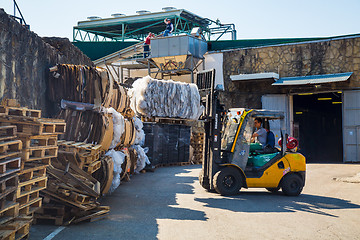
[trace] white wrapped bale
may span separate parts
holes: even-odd
[[[141,120],[139,118],[135,117],[134,116],[134,121],[136,132],[135,131],[135,136],[134,145],[138,145],[142,146],[144,144],[145,140],[145,134],[143,128],[143,124]]]
[[[103,112],[107,113],[111,113],[113,117],[113,138],[112,142],[110,146],[110,150],[114,148],[121,143],[121,138],[125,131],[125,121],[123,116],[113,108],[112,107],[110,108],[105,108],[104,107]]]
[[[137,114],[148,117],[164,117],[177,118],[192,119],[197,120],[203,111],[203,107],[200,103],[200,97],[197,86],[194,84],[190,84],[182,82],[177,82],[170,80],[160,80],[154,79],[149,76],[134,81],[133,88],[130,93],[131,95],[131,107]]]
[[[143,148],[139,145],[134,145],[132,146],[135,150],[137,155],[137,160],[136,167],[134,171],[137,173],[138,173],[145,168],[146,164],[150,164],[150,162],[146,154],[148,150],[148,148]]]
[[[112,193],[120,184],[120,175],[122,171],[122,170],[121,166],[124,161],[126,156],[123,152],[119,151],[116,151],[112,149],[113,150],[109,150],[105,155],[111,157],[114,163],[113,177],[112,184],[109,190],[109,193]]]

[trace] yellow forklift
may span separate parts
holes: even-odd
[[[271,121],[279,121],[278,126],[281,132],[281,139],[290,139],[285,132],[284,113],[277,111],[248,109],[240,108],[224,111],[224,107],[219,103],[217,91],[212,88],[205,91],[200,91],[205,108],[204,122],[205,130],[205,139],[204,154],[201,172],[199,178],[200,183],[207,191],[215,191],[222,195],[234,195],[238,193],[242,187],[247,188],[265,188],[271,192],[276,192],[281,188],[284,194],[290,196],[296,196],[300,194],[305,184],[305,178],[306,164],[305,157],[301,154],[296,152],[296,143],[285,141],[279,141],[280,145],[279,148],[261,148],[251,143],[251,138],[254,131],[254,118],[261,118],[266,125]]]

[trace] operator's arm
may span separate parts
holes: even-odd
[[[252,143],[255,142],[256,137],[259,136],[257,132],[253,133],[253,134],[251,138],[251,141]]]

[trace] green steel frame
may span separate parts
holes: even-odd
[[[139,15],[139,21],[126,22],[125,20],[119,20],[119,22],[113,22],[110,24],[101,24],[101,19],[99,23],[97,23],[92,26],[83,26],[80,24],[73,28],[73,42],[98,42],[121,41],[144,41],[149,31],[159,35],[164,31],[165,27],[164,20],[157,17],[143,21]],[[232,35],[232,40],[236,39],[235,24],[221,24],[218,20],[214,21],[206,18],[197,18],[190,14],[184,15],[175,12],[171,15],[168,15],[168,18],[171,18],[174,28],[173,34],[177,35],[185,33],[189,34],[194,27],[199,27],[205,39],[210,40],[211,36],[219,35],[216,39],[216,41],[225,34],[230,32]],[[210,25],[215,25],[215,27],[210,28]],[[103,19],[106,21],[109,19]]]

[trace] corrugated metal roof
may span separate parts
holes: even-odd
[[[275,79],[279,79],[279,74],[271,72],[264,72],[266,73],[261,73],[247,74],[231,75],[230,77],[232,81],[241,81],[248,80],[263,79],[267,79],[271,78]]]
[[[277,86],[290,85],[295,85],[316,84],[327,83],[345,81],[352,75],[352,72],[348,72],[346,73],[329,74],[323,75],[315,75],[307,76],[291,77],[287,77],[281,78],[271,85]]]

